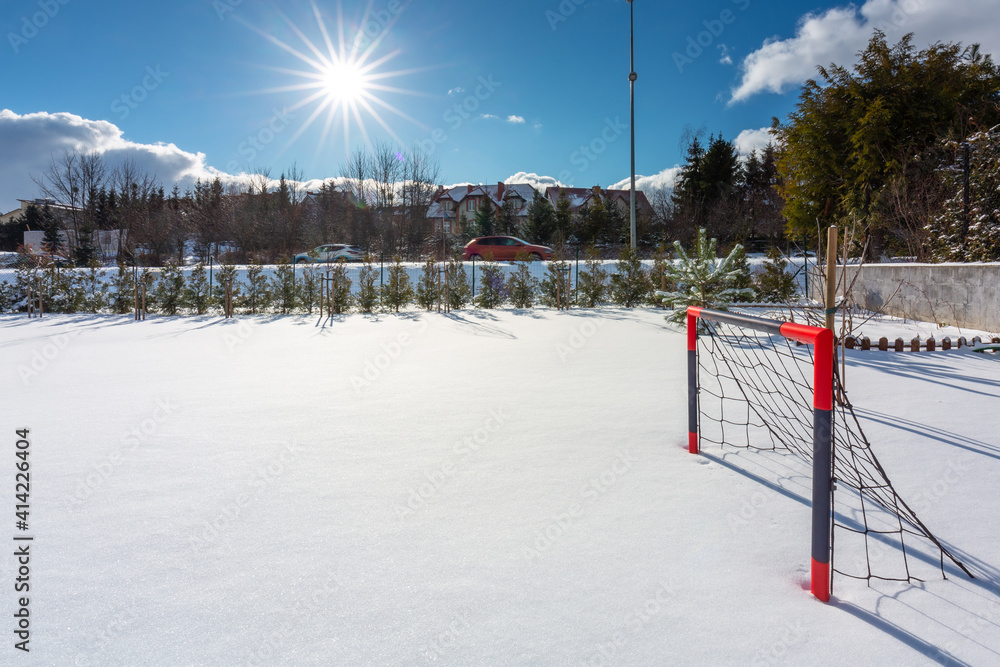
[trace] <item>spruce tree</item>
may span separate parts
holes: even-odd
[[[381,289],[381,297],[383,306],[398,313],[402,307],[409,305],[413,300],[414,294],[410,278],[401,259],[397,254],[389,268],[387,279]]]
[[[183,272],[177,264],[168,262],[161,270],[155,289],[155,299],[161,312],[168,315],[176,315],[182,305],[182,299],[184,292],[185,281]]]
[[[273,296],[274,301],[281,314],[287,314],[295,310],[299,301],[299,287],[296,283],[294,269],[286,255],[280,262],[270,280],[270,291]]]
[[[673,313],[667,317],[668,321],[686,325],[687,306],[695,306],[723,310],[736,299],[753,299],[753,291],[733,287],[741,272],[736,263],[738,253],[743,249],[738,244],[725,259],[716,258],[716,238],[709,239],[703,227],[698,233],[692,252],[688,253],[678,241],[673,244],[680,261],[668,265],[668,276],[676,287],[671,291],[658,293],[667,307],[675,309]]]
[[[268,278],[264,275],[262,265],[255,259],[247,268],[246,282],[241,294],[240,304],[244,311],[253,314],[267,311],[272,301],[272,295],[268,287]]]
[[[586,252],[585,268],[579,273],[579,285],[577,289],[576,301],[579,306],[587,308],[594,308],[605,304],[609,288],[608,281],[609,273],[604,267],[599,253],[595,247],[589,247]]]
[[[476,212],[474,220],[476,232],[476,236],[491,236],[495,234],[496,218],[495,208],[491,199],[487,195],[480,201],[480,205]]]
[[[531,243],[546,245],[550,243],[556,228],[556,215],[555,210],[549,200],[536,191],[532,202],[529,206],[526,224],[522,232],[525,239]]]
[[[379,292],[376,283],[378,279],[378,273],[373,264],[373,258],[369,253],[366,258],[359,275],[359,291],[357,297],[357,301],[358,309],[363,313],[370,313],[374,312],[378,305],[379,297]]]
[[[198,315],[204,315],[210,306],[209,297],[209,285],[206,270],[204,264],[199,262],[193,268],[187,281],[183,292],[182,303],[183,307],[193,310]]]
[[[96,260],[91,260],[88,269],[81,277],[81,281],[85,294],[83,308],[87,312],[96,314],[102,311],[108,303],[108,287],[104,280],[106,271],[99,269],[100,266]]]
[[[135,303],[135,279],[132,267],[119,262],[117,266],[117,270],[111,278],[111,285],[110,308],[116,314],[126,314],[134,311]]]
[[[450,309],[460,310],[464,308],[472,301],[472,292],[467,273],[463,263],[459,258],[454,258],[449,261],[447,271],[448,286],[447,287],[447,296]]]
[[[348,275],[344,260],[337,260],[328,271],[328,276],[331,280],[327,285],[328,289],[332,290],[332,295],[328,294],[327,306],[331,313],[337,315],[349,312],[354,302],[354,297],[352,293],[352,281]]]
[[[778,248],[772,247],[768,252],[763,271],[756,277],[755,292],[757,301],[769,303],[788,303],[795,294],[796,288],[794,277],[786,271],[788,262]]]
[[[437,265],[432,258],[428,258],[424,265],[416,290],[416,301],[418,305],[428,311],[432,310],[438,302],[439,294],[439,288],[438,286],[440,273]]]
[[[524,309],[531,308],[537,299],[538,280],[532,276],[531,271],[532,263],[530,257],[524,253],[519,253],[516,259],[516,268],[507,281],[507,289],[509,301],[515,308]]]
[[[614,302],[626,308],[632,308],[645,302],[652,290],[652,286],[637,254],[631,247],[625,247],[620,254],[616,272],[611,276],[611,295]]]
[[[492,309],[499,307],[506,299],[506,285],[501,268],[493,261],[488,259],[481,263],[480,288],[475,300],[479,308]]]
[[[539,286],[539,300],[542,305],[548,307],[560,308],[568,306],[573,300],[572,287],[568,278],[570,274],[570,267],[569,263],[558,257],[548,263],[546,273]]]

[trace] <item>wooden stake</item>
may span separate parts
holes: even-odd
[[[833,332],[836,338],[835,325],[836,301],[837,247],[838,249],[838,230],[836,226],[831,226],[828,230],[827,255],[826,284],[826,311],[825,326]]]

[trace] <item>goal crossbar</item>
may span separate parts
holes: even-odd
[[[832,496],[833,488],[833,406],[835,342],[833,332],[828,329],[690,306],[687,313],[688,353],[689,448],[691,454],[699,454],[699,387],[698,336],[699,320],[729,324],[783,337],[813,347],[813,461],[812,494],[811,591],[820,601],[829,602],[831,590]]]

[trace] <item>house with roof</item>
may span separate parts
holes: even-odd
[[[605,206],[614,205],[627,219],[630,214],[631,190],[617,190],[603,189],[598,186],[587,188],[547,187],[544,196],[549,200],[553,207],[557,206],[560,198],[564,193],[570,204],[570,211],[574,213],[600,199]],[[642,191],[636,190],[636,205],[637,215],[644,216],[653,216],[654,210],[648,199]]]
[[[491,205],[498,213],[505,203],[512,205],[520,230],[527,220],[528,210],[535,195],[535,190],[529,183],[509,184],[500,181],[495,185],[479,185],[467,184],[446,189],[442,187],[435,193],[426,216],[432,221],[434,230],[456,235],[462,232],[460,221],[464,218],[470,222],[482,206]]]
[[[28,200],[18,199],[20,207],[4,214],[0,215],[0,224],[6,224],[24,215],[30,206],[35,206],[39,209],[47,207],[61,224],[65,224],[68,220],[72,218],[74,212],[82,212],[82,208],[57,203],[51,199],[38,199]]]

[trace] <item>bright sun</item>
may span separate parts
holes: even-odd
[[[355,103],[364,98],[367,91],[369,81],[360,67],[356,63],[338,62],[328,66],[322,74],[323,89],[329,99],[335,103]]]
[[[305,69],[268,68],[294,77],[301,82],[259,91],[265,93],[297,91],[305,94],[301,100],[287,108],[290,113],[308,107],[313,108],[289,142],[294,143],[315,121],[321,121],[323,130],[316,147],[317,155],[323,150],[330,132],[336,124],[342,125],[345,155],[351,144],[351,128],[356,127],[366,142],[370,141],[364,119],[373,120],[398,142],[402,143],[382,114],[387,112],[423,127],[420,123],[382,98],[385,93],[415,95],[422,94],[385,84],[385,80],[420,71],[425,68],[382,72],[384,65],[401,53],[398,49],[376,58],[376,51],[394,24],[394,18],[374,37],[360,33],[348,36],[339,0],[337,6],[337,44],[333,39],[314,1],[310,2],[321,39],[318,45],[311,40],[282,13],[277,12],[302,42],[302,47],[292,46],[248,24],[244,24],[306,65]],[[370,25],[370,2],[360,25]]]

